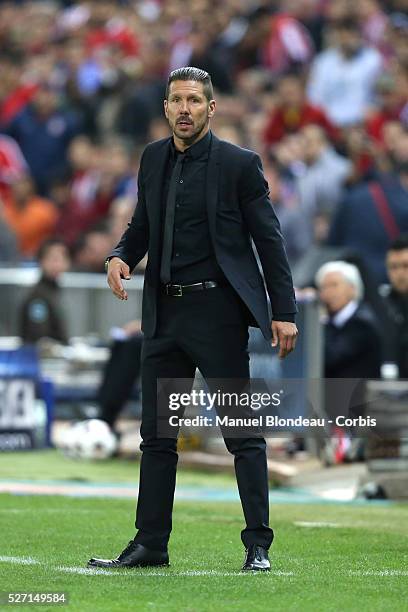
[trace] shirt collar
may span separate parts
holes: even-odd
[[[202,157],[206,153],[208,153],[210,147],[211,139],[211,131],[209,130],[201,139],[196,142],[186,149],[184,153],[187,158],[198,159]],[[174,140],[171,138],[171,142],[173,154],[180,153],[176,149],[174,145]]]
[[[347,304],[339,311],[332,317],[332,322],[335,327],[343,327],[347,322],[355,313],[357,309],[359,304],[356,300],[352,300]]]

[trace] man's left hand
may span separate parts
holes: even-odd
[[[273,348],[279,345],[279,358],[284,359],[288,354],[294,350],[296,343],[298,334],[298,330],[295,324],[296,323],[280,321],[272,321],[271,327],[272,333],[272,340],[271,344]]]

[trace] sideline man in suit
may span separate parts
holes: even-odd
[[[332,261],[321,266],[316,275],[316,284],[319,290],[319,297],[327,312],[324,330],[324,371],[326,380],[325,393],[326,414],[334,422],[336,417],[342,415],[353,418],[366,415],[365,379],[379,378],[380,374],[382,344],[378,321],[368,303],[363,302],[364,287],[360,273],[356,265],[343,261]],[[362,457],[364,449],[363,440],[353,433],[353,427],[349,431],[333,428],[337,435],[326,443],[324,454],[327,463],[339,463],[345,460],[354,460]],[[348,379],[359,379],[347,404],[346,391],[349,387]],[[340,379],[338,386],[330,379]]]
[[[408,234],[402,234],[390,244],[386,258],[386,264],[390,285],[385,287],[381,287],[381,292],[387,315],[387,323],[385,327],[385,357],[384,361],[388,363],[395,363],[398,368],[399,378],[408,379]]]
[[[253,152],[220,140],[210,131],[209,124],[216,108],[210,76],[203,70],[187,67],[171,72],[163,108],[174,136],[148,144],[142,155],[138,180],[138,203],[129,227],[108,259],[108,284],[119,299],[126,300],[128,296],[121,279],[129,280],[131,271],[148,251],[143,297],[142,328],[144,335],[142,354],[142,389],[143,401],[140,482],[136,519],[137,534],[121,554],[114,560],[90,559],[89,567],[137,567],[169,564],[167,547],[172,525],[172,514],[177,462],[177,439],[157,436],[157,379],[192,379],[197,366],[205,378],[249,379],[248,324],[258,326],[283,358],[294,349],[297,333],[295,320],[296,307],[292,280],[277,219],[270,202],[259,156]],[[228,438],[224,440],[228,449],[234,455],[236,475],[246,523],[241,538],[246,549],[244,570],[269,570],[268,552],[274,533],[269,526],[266,445],[264,438]],[[251,236],[258,252],[273,313],[272,324],[268,310],[266,292],[251,244]]]
[[[376,319],[369,305],[362,301],[364,289],[360,274],[356,266],[344,261],[333,261],[325,264],[319,269],[316,275],[316,283],[318,287],[320,300],[327,309],[328,317],[325,327],[325,378],[376,378],[380,377],[381,353],[381,339]]]

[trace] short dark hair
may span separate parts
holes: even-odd
[[[60,246],[64,247],[67,251],[68,255],[70,255],[69,249],[66,243],[62,239],[56,238],[50,238],[42,242],[37,252],[37,259],[40,263],[45,257],[48,253],[49,250],[55,246]]]
[[[177,80],[186,81],[190,80],[203,83],[203,91],[208,101],[212,100],[214,96],[213,87],[210,74],[203,70],[195,67],[182,67],[172,71],[169,75],[165,95],[167,100],[169,95],[170,85],[172,82]]]
[[[406,232],[405,234],[401,234],[395,239],[391,242],[388,248],[388,251],[401,251],[407,249],[408,249],[408,235]]]

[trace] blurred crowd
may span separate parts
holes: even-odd
[[[211,72],[218,108],[211,127],[219,137],[259,152],[282,228],[297,287],[309,285],[318,266],[335,255],[355,254],[376,286],[387,280],[384,257],[392,240],[408,229],[408,31],[407,0],[190,0],[158,0],[61,2],[43,1],[0,3],[0,262],[32,261],[44,240],[58,236],[70,248],[74,270],[102,272],[104,259],[125,228],[137,200],[137,173],[141,150],[147,142],[170,134],[161,109],[168,72],[183,65],[193,65]]]

